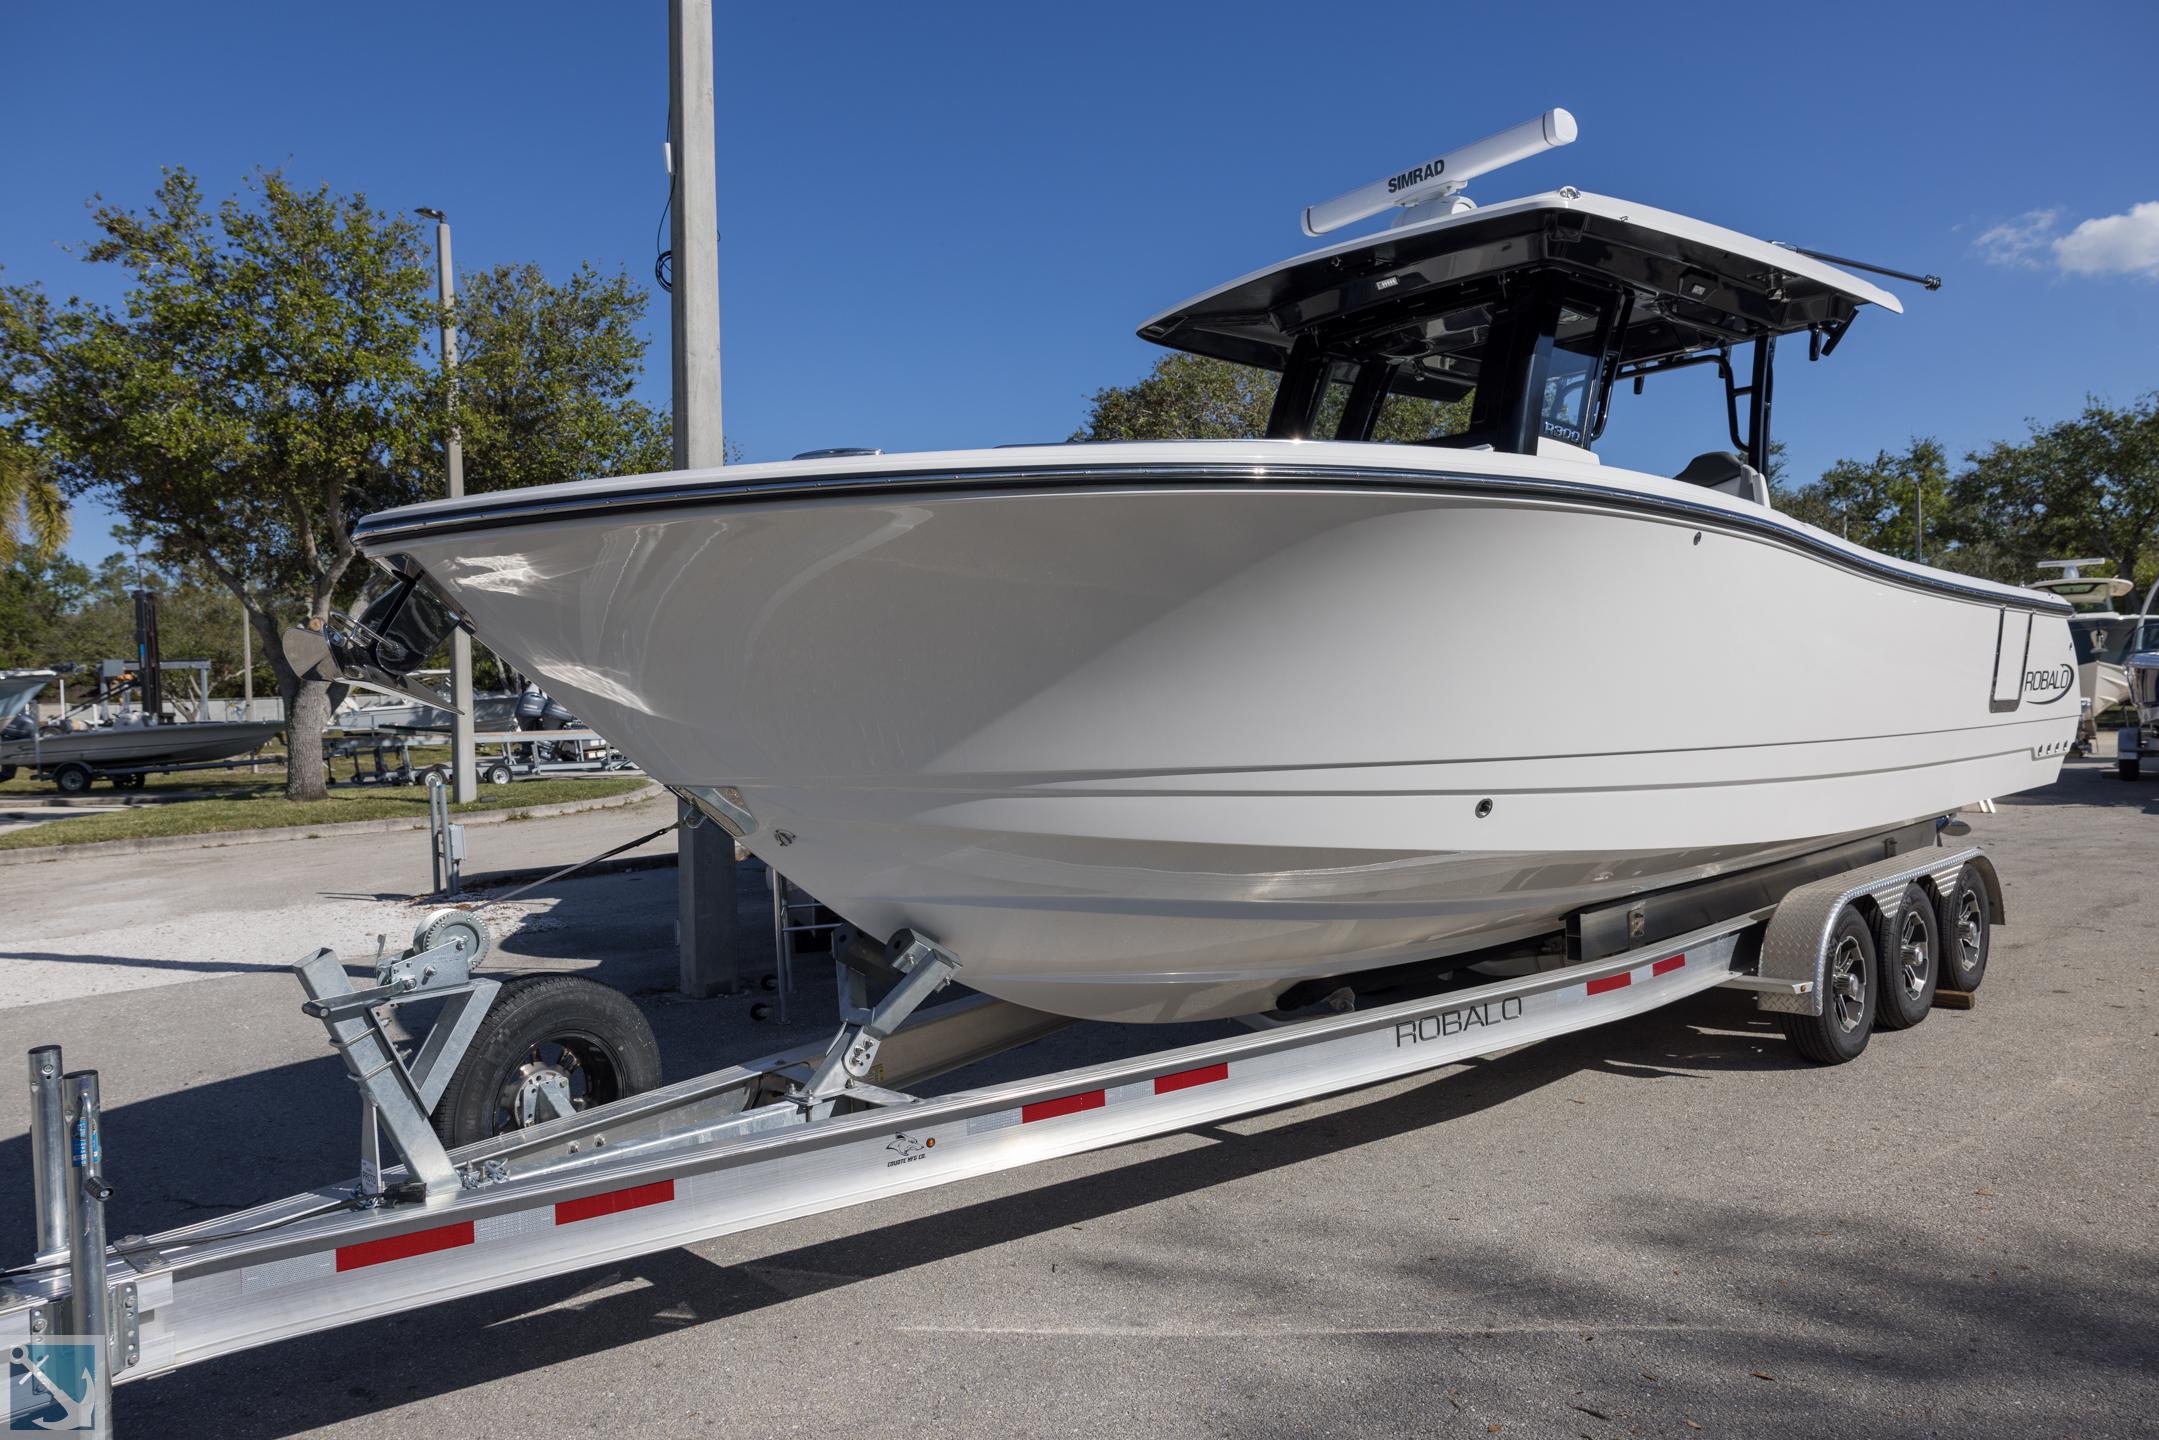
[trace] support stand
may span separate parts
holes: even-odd
[[[867,1002],[867,979],[858,971],[843,964],[837,966],[842,1030],[795,1100],[811,1118],[823,1118],[842,1095],[879,1104],[910,1103],[914,1098],[872,1084],[879,1048],[926,1000],[944,986],[959,969],[959,962],[947,951],[911,931],[902,931],[892,941],[893,966],[903,977],[873,1009]]]

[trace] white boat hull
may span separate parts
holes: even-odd
[[[2095,721],[2099,716],[2130,699],[2131,689],[2127,671],[2123,664],[2106,661],[2089,661],[2079,666],[2079,686],[2081,694],[2090,701],[2090,712]]]
[[[1600,481],[1688,494],[1692,510],[1664,514],[1602,499],[1328,484],[1180,485],[1175,470],[1117,485],[736,499],[369,541],[420,563],[492,646],[670,785],[732,787],[756,822],[744,843],[870,935],[912,927],[952,949],[974,988],[1058,1013],[1152,1022],[1252,1012],[1300,979],[1477,948],[1550,931],[1581,906],[1707,876],[2051,781],[2078,725],[2067,623],[2016,598],[1897,582],[1755,529],[1759,508],[1656,480],[1561,464]],[[1448,473],[1522,471],[1518,456],[1447,457]],[[1295,458],[1363,462],[1383,447],[1305,445]],[[1995,664],[2004,621],[2029,658]],[[1128,447],[1189,462],[1203,446]],[[1525,593],[1518,577],[1532,567],[1562,582]]]

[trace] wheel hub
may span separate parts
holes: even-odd
[[[1907,997],[1915,999],[1924,992],[1930,960],[1925,922],[1916,914],[1907,914],[1901,922],[1898,951],[1900,984]]]
[[[1977,896],[1967,890],[1960,896],[1956,927],[1960,966],[1967,969],[1976,965],[1979,959],[1982,933],[1981,914]]]
[[[526,1127],[571,1114],[583,1106],[574,1094],[573,1076],[577,1066],[574,1055],[565,1052],[558,1061],[550,1062],[535,1058],[522,1065],[512,1076],[506,1106],[516,1118],[519,1127]]]
[[[1835,1022],[1844,1032],[1855,1031],[1864,1015],[1865,993],[1860,947],[1855,940],[1847,937],[1840,941],[1833,956],[1828,984],[1829,1000]]]

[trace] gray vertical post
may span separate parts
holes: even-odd
[[[456,803],[469,803],[478,798],[474,731],[471,636],[460,626],[451,635],[453,777]],[[440,331],[441,363],[448,381],[449,404],[456,404],[457,334],[453,318],[454,286],[451,228],[444,212],[423,207],[416,212],[435,220],[438,264],[438,299],[443,312]],[[453,423],[446,438],[447,496],[454,499],[465,495],[461,433]]]
[[[45,1264],[55,1260],[69,1248],[68,1205],[69,1172],[61,1047],[43,1046],[28,1051],[31,1156],[36,1215],[36,1262]]]
[[[710,0],[669,0],[670,127],[673,186],[671,213],[673,385],[673,463],[677,469],[713,468],[723,464],[717,253],[713,32]],[[703,997],[739,989],[736,936],[736,883],[733,841],[718,825],[707,822],[678,830],[678,932],[681,990],[688,995]],[[695,777],[719,784],[725,777]]]
[[[254,720],[253,702],[252,620],[243,601],[241,605],[243,664],[242,670],[243,690],[243,720],[250,721]]]
[[[99,1082],[97,1071],[81,1071],[64,1076],[70,1156],[69,1221],[70,1247],[71,1334],[103,1340],[90,1394],[84,1398],[94,1404],[90,1434],[109,1440],[113,1353],[106,1281],[106,1232],[104,1204],[111,1193],[102,1176]]]

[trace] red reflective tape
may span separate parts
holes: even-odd
[[[1154,1090],[1157,1095],[1224,1080],[1228,1077],[1228,1064],[1224,1062],[1173,1074],[1157,1077],[1154,1083]]]
[[[1657,961],[1652,967],[1652,976],[1661,976],[1683,967],[1686,963],[1686,956],[1682,954]]]
[[[1028,1123],[1101,1107],[1106,1103],[1105,1091],[1097,1090],[1076,1094],[1024,1106],[1021,1113],[1022,1123]]]
[[[1593,996],[1629,986],[1632,980],[1631,971],[1590,981],[1586,985],[1586,994]]]
[[[342,1272],[411,1257],[433,1253],[474,1243],[474,1226],[470,1221],[341,1247],[336,1250],[336,1271]]]
[[[555,1224],[562,1225],[666,1202],[674,1199],[674,1181],[664,1180],[558,1203],[555,1207]]]

